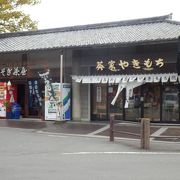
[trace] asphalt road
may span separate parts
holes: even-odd
[[[106,138],[96,138],[72,136],[60,134],[37,133],[35,130],[27,129],[21,129],[2,127],[0,130],[0,179],[5,180],[100,180],[98,179],[105,180],[147,180],[179,180],[180,174],[180,144],[176,143],[161,143],[151,144],[151,151],[143,151],[139,149],[139,141],[134,141],[120,140],[113,143],[108,141]]]

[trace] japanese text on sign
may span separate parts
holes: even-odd
[[[27,74],[27,69],[24,67],[16,67],[12,68],[6,67],[5,68],[1,68],[0,70],[0,74],[4,77],[11,76],[11,75],[16,76],[26,76]]]
[[[124,70],[129,67],[131,66],[132,68],[137,69],[143,69],[149,71],[154,69],[153,66],[154,68],[153,64],[154,65],[159,68],[162,68],[164,65],[164,59],[160,58],[156,59],[157,60],[152,60],[149,58],[143,61],[143,63],[139,61],[141,60],[136,59],[132,59],[131,61],[122,60],[116,61],[112,60],[108,61],[107,65],[106,63],[105,65],[103,61],[97,61],[96,66],[96,70],[98,71],[102,71],[106,69],[106,66],[108,66],[108,69],[111,71],[115,71],[113,72]]]

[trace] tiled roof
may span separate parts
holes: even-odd
[[[172,21],[170,15],[157,17],[125,21],[114,22],[97,24],[89,25],[68,27],[62,28],[43,30],[27,32],[14,33],[0,34],[0,52],[8,52],[25,51],[42,49],[65,48],[77,47],[98,46],[104,46],[112,44],[117,45],[132,43],[138,43],[145,42],[158,41],[177,40],[180,35],[180,22]]]

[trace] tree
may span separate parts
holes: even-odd
[[[26,14],[21,10],[22,6],[29,5],[34,5],[40,2],[40,0],[0,0],[0,33],[13,32],[21,31],[26,30],[36,30],[37,28],[37,23],[38,22],[31,20],[30,16]]]

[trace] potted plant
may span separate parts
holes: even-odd
[[[3,103],[6,108],[6,118],[9,119],[11,118],[11,103],[8,101],[4,101],[4,103]]]

